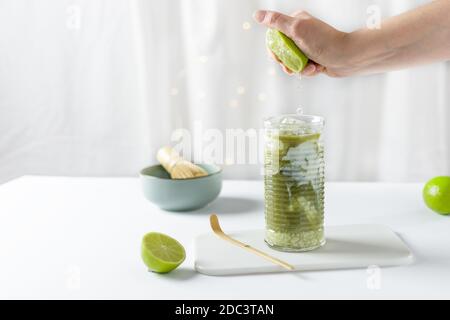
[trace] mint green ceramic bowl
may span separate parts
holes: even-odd
[[[205,206],[218,197],[222,187],[222,171],[220,167],[213,165],[201,164],[200,166],[208,172],[208,176],[188,179],[173,180],[161,165],[155,165],[142,169],[140,173],[144,196],[151,202],[157,205],[162,209],[170,211],[191,211]]]

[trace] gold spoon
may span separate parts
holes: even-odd
[[[259,250],[237,240],[232,238],[223,232],[220,226],[218,218],[216,214],[212,214],[210,217],[210,224],[213,231],[216,235],[222,239],[230,242],[235,245],[240,247],[261,257],[273,263],[283,267],[291,271],[295,269],[293,266],[283,261],[269,255]]]

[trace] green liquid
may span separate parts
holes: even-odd
[[[265,207],[266,229],[266,242],[276,248],[289,251],[301,251],[314,249],[324,244],[323,214],[324,210],[324,170],[323,147],[318,133],[301,135],[287,134],[268,134],[267,138],[265,152]]]

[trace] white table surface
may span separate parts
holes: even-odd
[[[74,178],[29,176],[20,178],[0,186],[0,298],[40,298],[77,299],[81,298],[144,299],[302,299],[325,298],[450,298],[450,217],[441,216],[428,210],[421,200],[421,184],[339,183],[328,183],[326,187],[326,225],[373,223],[386,224],[397,232],[413,251],[417,261],[408,266],[366,270],[362,269],[222,277],[210,277],[194,272],[192,245],[194,236],[208,231],[208,213],[217,212],[226,231],[245,229],[263,228],[263,185],[261,181],[225,181],[221,197],[207,208],[195,212],[183,213],[162,212],[142,197],[138,178]],[[187,259],[180,268],[169,274],[163,275],[148,273],[140,258],[140,243],[142,235],[150,231],[160,231],[171,235],[183,243],[187,251]]]

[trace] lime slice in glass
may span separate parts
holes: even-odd
[[[164,234],[154,232],[150,232],[143,237],[142,241],[141,252],[142,258],[149,270],[159,273],[166,273],[171,271],[178,267],[185,259],[185,249],[178,241]]]
[[[285,66],[293,72],[296,73],[301,72],[307,64],[308,60],[307,56],[302,52],[294,42],[294,41],[281,32],[277,30],[273,29],[268,29],[266,35],[266,45]]]

